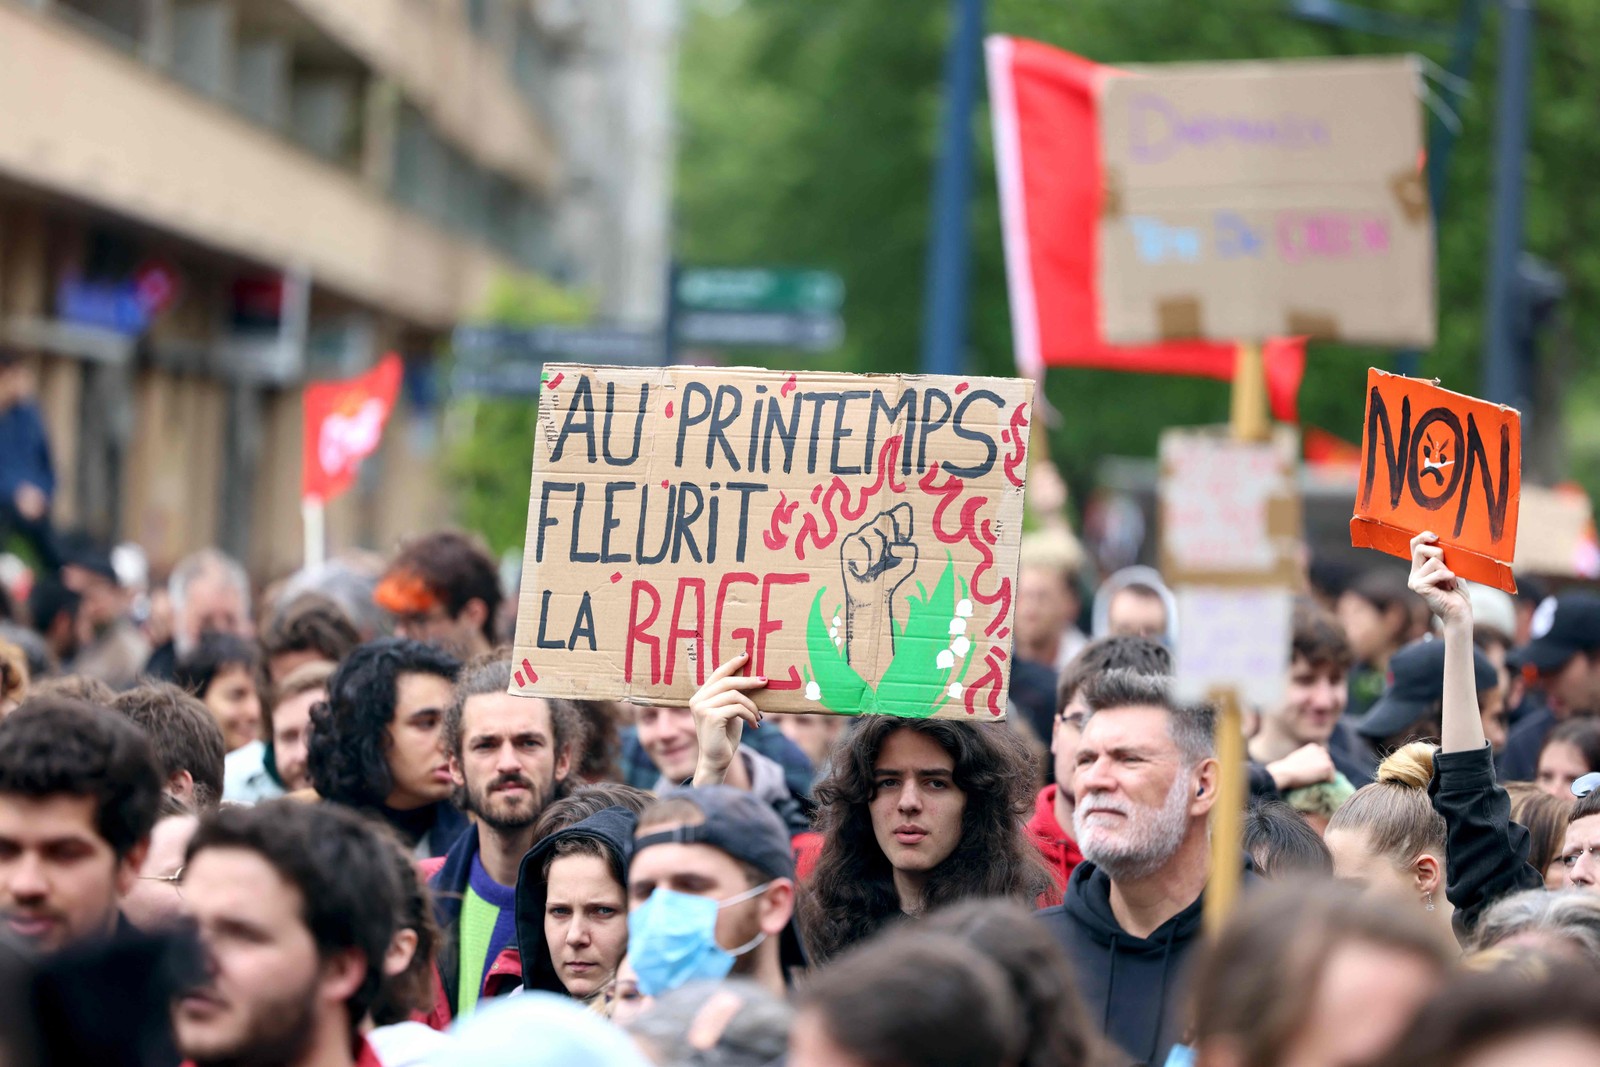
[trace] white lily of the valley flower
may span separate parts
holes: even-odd
[[[817,682],[813,681],[807,684],[805,691],[805,698],[812,701],[820,701],[820,688]]]
[[[971,645],[970,639],[963,635],[956,637],[952,643],[951,648],[955,656],[961,657],[965,657],[970,649]]]
[[[964,634],[967,628],[967,623],[966,619],[958,617],[951,620],[949,630],[950,634],[955,635]]]
[[[960,699],[963,693],[963,686],[958,682],[950,684],[947,691],[951,698]]]
[[[940,669],[948,669],[954,665],[954,656],[949,649],[944,649],[939,652],[936,658],[936,666]]]
[[[957,604],[955,610],[956,615],[963,618],[970,618],[973,613],[973,605],[971,600],[967,598],[963,598]]]

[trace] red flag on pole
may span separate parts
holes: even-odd
[[[361,463],[380,443],[383,429],[397,399],[403,371],[400,356],[390,352],[369,372],[350,380],[310,383],[303,392],[303,499],[323,503],[343,493],[352,484]]]
[[[1203,341],[1181,341],[1141,346],[1112,346],[1101,338],[1097,273],[1097,224],[1104,196],[1100,158],[1097,101],[1100,86],[1121,71],[1034,41],[997,35],[987,40],[988,68],[1016,361],[1022,373],[1038,379],[1047,366],[1078,366],[1146,373],[1181,374],[1232,380],[1238,345]],[[1297,396],[1304,370],[1303,338],[1269,339],[1262,345],[1273,415],[1286,421],[1297,421]]]

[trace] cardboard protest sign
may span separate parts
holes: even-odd
[[[1434,249],[1431,215],[1421,169],[1423,129],[1417,61],[1409,57],[1188,64],[1131,68],[1132,76],[1105,79],[1099,100],[1104,187],[1098,252],[1103,334],[1114,344],[1141,344],[1190,338],[1255,340],[1281,334],[1358,343],[1431,347],[1435,334]]]
[[[1280,702],[1290,661],[1292,595],[1299,581],[1299,554],[1303,525],[1297,481],[1297,434],[1281,427],[1268,442],[1244,442],[1231,437],[1226,428],[1168,429],[1161,435],[1159,497],[1162,573],[1174,586],[1179,621],[1174,677],[1179,694],[1188,699],[1210,699],[1225,689],[1260,707]]]
[[[1439,536],[1446,565],[1460,577],[1516,592],[1510,564],[1517,541],[1521,471],[1520,415],[1517,411],[1443,389],[1431,382],[1369,369],[1360,478],[1351,529],[1352,543],[1409,559],[1409,539],[1427,529]]]
[[[1112,345],[1101,335],[1096,245],[1103,200],[1098,105],[1100,86],[1123,72],[1037,41],[994,34],[985,42],[1015,356],[1020,374],[1037,379],[1047,366],[1094,367],[1133,373],[1182,374],[1229,380],[1234,376],[1237,351],[1234,341],[1177,340],[1137,346]],[[1298,422],[1297,400],[1305,362],[1304,338],[1271,338],[1263,341],[1269,396],[1276,419]]]
[[[1299,574],[1298,552],[1302,534],[1301,504],[1297,486],[1296,433],[1281,427],[1269,442],[1241,442],[1230,437],[1226,428],[1166,429],[1161,436],[1159,498],[1163,576],[1172,584],[1295,585]]]
[[[1262,708],[1275,708],[1284,699],[1292,642],[1293,591],[1287,586],[1236,587],[1194,586],[1174,590],[1178,607],[1179,639],[1174,662],[1175,687],[1180,696],[1189,700],[1212,700],[1219,691],[1231,688],[1243,702]]]
[[[551,364],[545,370],[534,456],[512,693],[537,696],[615,699],[682,707],[717,664],[749,652],[747,673],[771,679],[755,702],[770,711],[997,719],[1004,715],[1033,382],[1011,379],[793,373],[747,368],[617,368]]]
[[[1600,543],[1597,539],[1592,502],[1580,486],[1568,485],[1551,488],[1523,485],[1519,495],[1519,519],[1515,548],[1514,564],[1517,572],[1555,577],[1593,579],[1600,577]]]

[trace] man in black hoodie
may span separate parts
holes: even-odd
[[[1140,1063],[1161,1065],[1181,1037],[1180,972],[1201,936],[1202,898],[1209,871],[1208,816],[1215,800],[1219,770],[1214,747],[1215,709],[1176,701],[1167,678],[1111,670],[1090,680],[1083,693],[1089,709],[1076,756],[1074,830],[1086,860],[1074,869],[1062,905],[1038,913],[1072,959],[1085,1001],[1109,1038]]]

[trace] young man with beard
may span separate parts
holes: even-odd
[[[1202,894],[1209,876],[1208,815],[1215,801],[1219,773],[1214,744],[1214,708],[1180,703],[1171,695],[1168,678],[1112,670],[1091,680],[1084,691],[1088,709],[1076,757],[1074,828],[1085,859],[1072,873],[1063,905],[1041,911],[1040,919],[1062,944],[1073,963],[1090,1016],[1104,1021],[1107,1036],[1139,1063],[1162,1064],[1183,1030],[1177,983],[1190,951],[1201,941]]]
[[[510,696],[512,667],[509,660],[491,662],[468,670],[458,683],[445,719],[445,745],[459,803],[475,818],[428,880],[442,937],[438,962],[445,1003],[436,1005],[436,1013],[454,1017],[473,1011],[492,973],[512,973],[501,954],[516,948],[515,897],[520,862],[535,842],[534,829],[548,803],[566,794],[570,772],[582,746],[583,719],[571,701]]]
[[[0,915],[10,932],[42,952],[53,952],[77,943],[108,938],[125,926],[118,904],[136,883],[161,801],[161,780],[149,744],[136,726],[115,712],[73,700],[47,697],[30,700],[0,722]]]
[[[205,983],[182,993],[172,1006],[173,1025],[180,1051],[195,1066],[251,1064],[260,1067],[378,1067],[378,1060],[358,1031],[379,991],[401,900],[389,844],[358,815],[338,807],[273,800],[251,808],[227,807],[199,828],[188,849],[182,890],[198,931],[207,966]]]

